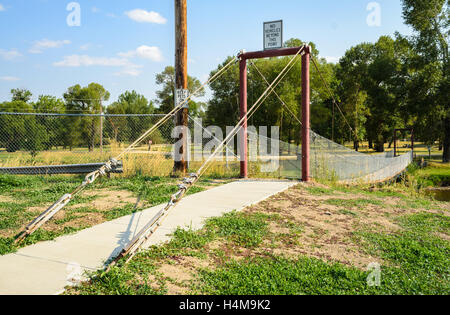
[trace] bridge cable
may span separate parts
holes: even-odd
[[[273,93],[274,93],[281,103],[288,111],[291,115],[301,126],[303,125],[301,121],[299,119],[288,106],[281,98],[278,93],[274,90],[272,88]],[[261,72],[254,62],[250,60],[251,65],[252,65],[262,78],[266,83],[268,85],[270,84],[266,78]]]
[[[293,66],[289,67],[299,54],[303,52],[306,46],[302,46],[297,53],[264,92],[251,108],[246,116],[242,117],[235,127],[223,141],[219,144],[215,150],[203,164],[197,172],[184,179],[182,184],[178,185],[179,191],[173,195],[167,205],[154,216],[107,267],[107,271],[116,264],[121,259],[127,257],[125,264],[134,257],[141,247],[156,230],[161,226],[162,222],[167,216],[172,208],[176,206],[186,194],[189,189],[197,182],[207,169],[211,161],[230,139],[234,137],[239,130],[243,127],[243,123],[256,112],[256,111],[267,98],[270,94],[273,88],[277,86]],[[285,74],[284,72],[289,68],[289,69]]]
[[[327,90],[331,97],[332,97],[333,103],[339,110],[339,111],[344,119],[344,120],[348,126],[355,136],[355,138],[358,142],[359,141],[359,137],[358,136],[348,121],[344,114],[335,97],[333,92],[332,92],[318,67],[316,62],[314,58],[312,56],[311,59],[319,75],[324,86]]]

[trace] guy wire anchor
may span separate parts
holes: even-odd
[[[27,236],[31,234],[38,229],[69,203],[73,198],[77,194],[82,190],[88,185],[91,184],[99,177],[105,176],[112,171],[112,167],[118,166],[118,160],[112,159],[99,169],[87,175],[84,180],[82,184],[75,189],[71,194],[66,194],[30,223],[26,227],[18,236],[14,242],[16,244],[22,242]]]
[[[70,202],[73,196],[72,194],[66,194],[44,212],[35,219],[26,227],[24,231],[21,232],[14,242],[16,244],[22,242],[27,236],[31,234],[49,220],[58,212],[65,206]]]

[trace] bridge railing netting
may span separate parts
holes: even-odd
[[[116,156],[121,152],[161,119],[164,115],[141,115],[55,114],[27,113],[0,113],[0,173],[15,174],[13,168],[51,166],[53,171],[58,171],[58,166],[61,166],[61,172],[65,171],[67,165],[77,165],[103,163]],[[122,158],[124,172],[128,174],[139,172],[150,174],[163,175],[171,171],[173,164],[173,157],[172,148],[175,141],[172,134],[175,119],[169,119],[153,133],[145,138]],[[22,169],[19,174],[24,174]]]
[[[371,155],[357,152],[346,147],[338,144],[311,131],[310,142],[311,166],[312,177],[332,179],[343,182],[377,182],[389,179],[401,173],[412,162],[413,158],[412,152],[406,153],[398,157],[394,157],[392,150],[381,154]]]

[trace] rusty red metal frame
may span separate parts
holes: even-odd
[[[241,119],[247,116],[247,60],[250,59],[256,59],[297,55],[301,49],[305,50],[302,56],[302,141],[302,180],[307,182],[311,179],[310,174],[310,87],[310,59],[311,49],[308,45],[304,47],[295,47],[261,51],[251,52],[244,52],[239,55],[240,63],[240,115]],[[242,126],[242,135],[240,145],[241,162],[241,170],[240,174],[242,178],[248,178],[248,155],[247,126],[247,119],[244,119]]]

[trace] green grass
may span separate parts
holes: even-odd
[[[352,199],[344,199],[332,198],[334,199],[329,199],[324,201],[324,203],[331,205],[342,207],[359,208],[364,207],[368,205],[375,205],[379,206],[383,204],[384,203],[380,200],[374,199],[366,199],[362,198]]]
[[[254,247],[260,245],[264,238],[268,233],[268,222],[269,216],[262,214],[247,215],[244,213],[230,212],[232,213],[226,214],[222,217],[214,218],[208,221],[207,228],[215,232],[216,236],[224,237],[234,242],[240,246],[247,247]]]
[[[440,232],[450,234],[450,217],[440,214],[423,212],[421,213],[413,214],[408,216],[404,216],[397,219],[397,220],[401,226],[414,232],[422,234],[427,233]]]
[[[417,176],[424,178],[427,182],[432,184],[432,186],[450,186],[450,163],[445,164],[441,163],[431,163],[428,167],[417,171]]]
[[[383,262],[380,287],[367,286],[368,271],[301,255],[289,258],[268,253],[267,247],[274,246],[280,241],[291,246],[303,246],[298,240],[305,227],[278,215],[268,215],[260,213],[232,212],[221,217],[209,219],[202,230],[178,229],[169,243],[162,246],[156,246],[141,252],[127,265],[120,263],[107,273],[101,271],[90,274],[91,280],[76,288],[68,290],[67,294],[167,294],[169,284],[174,282],[158,272],[158,265],[174,263],[179,257],[188,256],[212,260],[216,264],[212,267],[197,268],[194,281],[187,285],[188,292],[196,294],[404,294],[450,294],[449,275],[450,265],[449,261],[450,251],[449,242],[439,237],[441,233],[449,235],[450,222],[448,216],[425,212],[390,218],[402,228],[396,233],[381,232],[375,227],[365,227],[355,233],[354,242],[363,251],[370,253],[376,261]],[[44,203],[65,193],[80,182],[81,177],[18,177],[0,176],[0,194],[21,202],[0,202],[0,230],[17,227],[19,223],[31,219],[24,209]],[[308,193],[316,195],[328,195],[336,191],[348,194],[364,194],[363,198],[344,199],[334,198],[324,202],[341,207],[340,213],[357,218],[355,209],[371,205],[385,207],[383,197],[400,197],[399,206],[407,210],[412,208],[424,210],[433,208],[436,204],[431,199],[410,192],[409,188],[400,185],[386,186],[374,190],[368,187],[349,187],[336,185],[330,188],[307,187]],[[150,204],[156,204],[167,201],[170,194],[176,192],[176,180],[172,178],[137,176],[133,178],[100,179],[95,185],[95,189],[126,190]],[[52,239],[60,235],[75,232],[79,227],[56,232],[40,230],[27,240],[26,244]],[[111,220],[140,210],[129,204],[105,213],[105,220]],[[97,210],[83,207],[69,212],[66,217],[57,223],[62,224]],[[16,250],[11,238],[0,238],[0,255]],[[269,224],[274,222],[289,229],[289,233],[275,235],[269,231]],[[208,178],[192,189],[190,193],[200,191],[210,184]],[[249,253],[238,259],[231,258],[243,248]],[[95,197],[76,199],[75,203],[89,202]],[[222,245],[215,249],[209,248],[212,242],[218,242]],[[28,197],[18,199],[21,194]]]
[[[435,231],[450,235],[450,219],[446,216],[426,212],[399,217],[396,220],[403,229],[399,233],[390,234],[374,232],[361,232],[360,236],[365,241],[365,248],[371,253],[379,256],[393,265],[385,270],[385,276],[394,290],[409,294],[450,294],[449,276],[450,266],[450,246],[449,242],[435,235]]]
[[[374,261],[383,262],[380,286],[368,286],[367,281],[370,272],[338,263],[333,263],[301,255],[296,258],[287,258],[281,255],[275,255],[261,249],[262,244],[278,239],[288,240],[292,246],[300,246],[294,241],[304,228],[277,215],[271,216],[259,213],[232,212],[221,217],[209,219],[202,230],[197,231],[177,229],[170,242],[162,246],[155,246],[138,254],[128,265],[116,265],[109,273],[100,272],[92,273],[90,282],[68,291],[68,294],[167,294],[167,284],[174,282],[158,272],[158,266],[162,264],[172,264],[178,257],[191,256],[214,261],[215,267],[198,267],[193,281],[186,284],[189,294],[235,295],[324,294],[437,294],[446,295],[450,293],[449,275],[450,261],[449,263],[450,249],[448,241],[438,237],[436,232],[450,234],[450,220],[447,216],[425,212],[392,218],[403,230],[394,234],[376,232],[375,225],[373,231],[367,228],[356,233],[354,239],[355,243],[374,257]],[[376,201],[358,198],[351,201],[339,199],[333,204],[359,206],[369,204],[384,205]],[[268,230],[268,226],[271,221],[290,229],[290,233],[275,235]],[[251,255],[245,255],[240,259],[231,258],[241,246],[251,251]],[[218,241],[223,245],[211,251],[208,246],[214,241]],[[359,216],[356,212],[343,209],[341,213],[353,216]]]
[[[381,268],[381,285],[377,287],[368,287],[367,280],[368,272],[340,264],[327,263],[318,259],[301,256],[297,259],[288,259],[278,256],[256,257],[238,261],[231,259],[217,269],[205,269],[200,272],[200,279],[199,292],[210,294],[240,295],[307,294],[450,294],[449,276],[450,264],[448,259],[450,252],[449,243],[428,233],[436,231],[449,233],[449,218],[443,216],[426,213],[401,217],[397,220],[405,230],[397,235],[388,235],[380,233],[365,232],[360,234],[365,241],[366,250],[392,264]]]
[[[302,257],[295,260],[278,257],[259,257],[239,261],[231,260],[216,270],[203,270],[200,274],[201,284],[198,289],[200,292],[217,295],[288,295],[341,294],[360,294],[377,292],[366,286],[367,273],[354,268],[349,268],[340,264],[330,264],[314,258]]]
[[[408,169],[408,181],[418,189],[430,187],[450,186],[450,163],[430,163],[426,168],[420,169],[417,164],[412,164]]]
[[[327,195],[332,194],[334,190],[329,188],[325,188],[313,186],[311,187],[305,187],[306,191],[310,194],[315,195]]]
[[[354,217],[358,217],[358,213],[356,213],[356,212],[344,209],[343,209],[339,211],[342,214],[352,216]]]
[[[91,281],[69,292],[80,294],[138,294],[162,294],[166,293],[166,284],[168,280],[160,277],[155,268],[157,262],[181,256],[205,257],[204,247],[211,242],[218,239],[223,239],[238,246],[252,248],[260,244],[268,233],[267,225],[270,219],[276,217],[263,214],[250,214],[238,212],[232,212],[221,217],[212,218],[207,221],[204,229],[197,231],[179,229],[174,232],[172,240],[163,246],[154,246],[150,249],[139,253],[129,264],[114,266],[108,274],[100,271],[91,274]],[[156,277],[159,286],[159,290],[149,289],[148,283],[142,283],[142,279],[150,276]],[[217,250],[219,256],[222,250]]]

